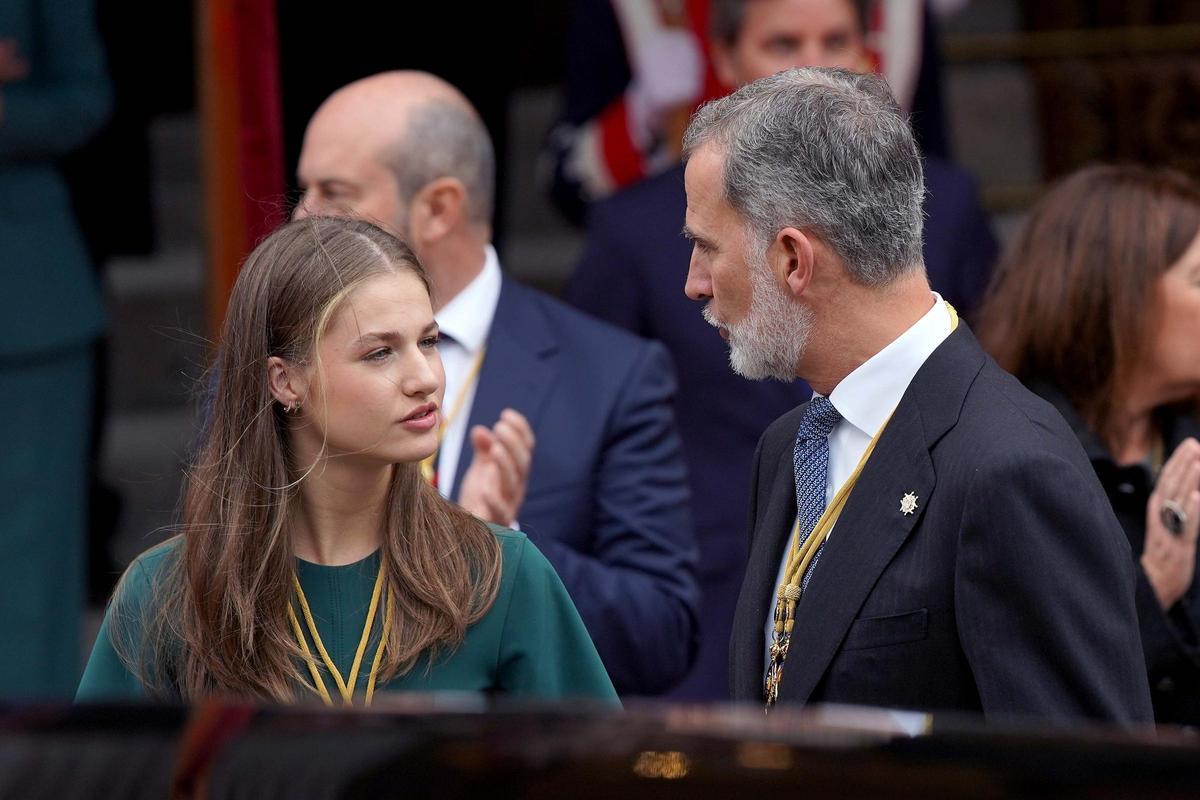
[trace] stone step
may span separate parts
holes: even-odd
[[[113,413],[136,410],[173,408],[187,403],[195,382],[205,368],[208,349],[206,310],[202,258],[198,249],[172,251],[146,259],[123,259],[112,264],[106,275],[106,291],[109,297],[111,323],[109,345],[110,370],[109,403]]]
[[[153,183],[152,187],[156,225],[156,234],[160,249],[168,250],[195,246],[203,241],[203,195],[200,165],[200,137],[197,117],[193,114],[176,114],[157,117],[151,123],[149,133]]]
[[[188,406],[163,410],[118,413],[110,417],[105,427],[105,449],[101,465],[102,479],[123,496],[123,505],[112,547],[112,556],[123,566],[139,553],[171,535],[170,526],[174,523],[184,465],[188,462],[195,433],[195,415]]]

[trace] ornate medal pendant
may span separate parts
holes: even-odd
[[[770,649],[771,661],[767,670],[764,688],[764,696],[767,712],[771,709],[777,701],[779,686],[782,678],[784,661],[785,661],[790,641],[790,634],[776,631]]]
[[[794,613],[800,593],[799,587],[791,583],[782,588],[776,605],[774,617],[774,630],[769,652],[770,662],[767,669],[764,684],[765,711],[769,712],[776,703],[784,665],[788,652],[794,621]]]

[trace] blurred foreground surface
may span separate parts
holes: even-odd
[[[685,797],[826,798],[887,796],[893,798],[1104,797],[1200,797],[1200,738],[1174,730],[1130,734],[1101,728],[1058,730],[1037,726],[982,727],[978,720],[832,707],[764,714],[757,708],[643,706],[622,714],[499,706],[485,713],[483,702],[470,698],[400,697],[366,710],[328,710],[318,707],[275,709],[212,705],[192,709],[144,706],[0,708],[0,798],[156,797],[535,798]]]

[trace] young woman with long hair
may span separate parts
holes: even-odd
[[[370,702],[376,691],[479,690],[551,698],[580,695],[615,704],[616,695],[576,610],[547,561],[522,534],[485,524],[444,499],[421,476],[419,464],[437,448],[443,377],[427,278],[412,252],[398,240],[365,221],[311,217],[288,223],[262,242],[248,258],[232,292],[218,359],[216,393],[208,430],[186,481],[179,534],[133,561],[115,592],[76,697],[83,700],[141,697],[189,701],[215,696],[278,702],[318,697],[331,704]]]
[[[1157,720],[1200,724],[1200,602],[1195,581],[1200,508],[1200,422],[1194,414],[1200,393],[1200,188],[1179,172],[1138,166],[1094,166],[1075,173],[1054,186],[1040,202],[1001,260],[980,316],[979,339],[1000,364],[1057,407],[1078,435],[1129,539],[1139,568],[1136,603]]]

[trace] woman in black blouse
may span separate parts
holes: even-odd
[[[1078,171],[1055,186],[1041,201],[1002,259],[979,319],[980,340],[999,363],[1056,406],[1076,431],[1127,534],[1139,569],[1136,603],[1157,721],[1200,724],[1200,601],[1195,580],[1200,504],[1200,422],[1195,414],[1200,391],[1200,188],[1178,172],[1134,166],[1095,166]]]

